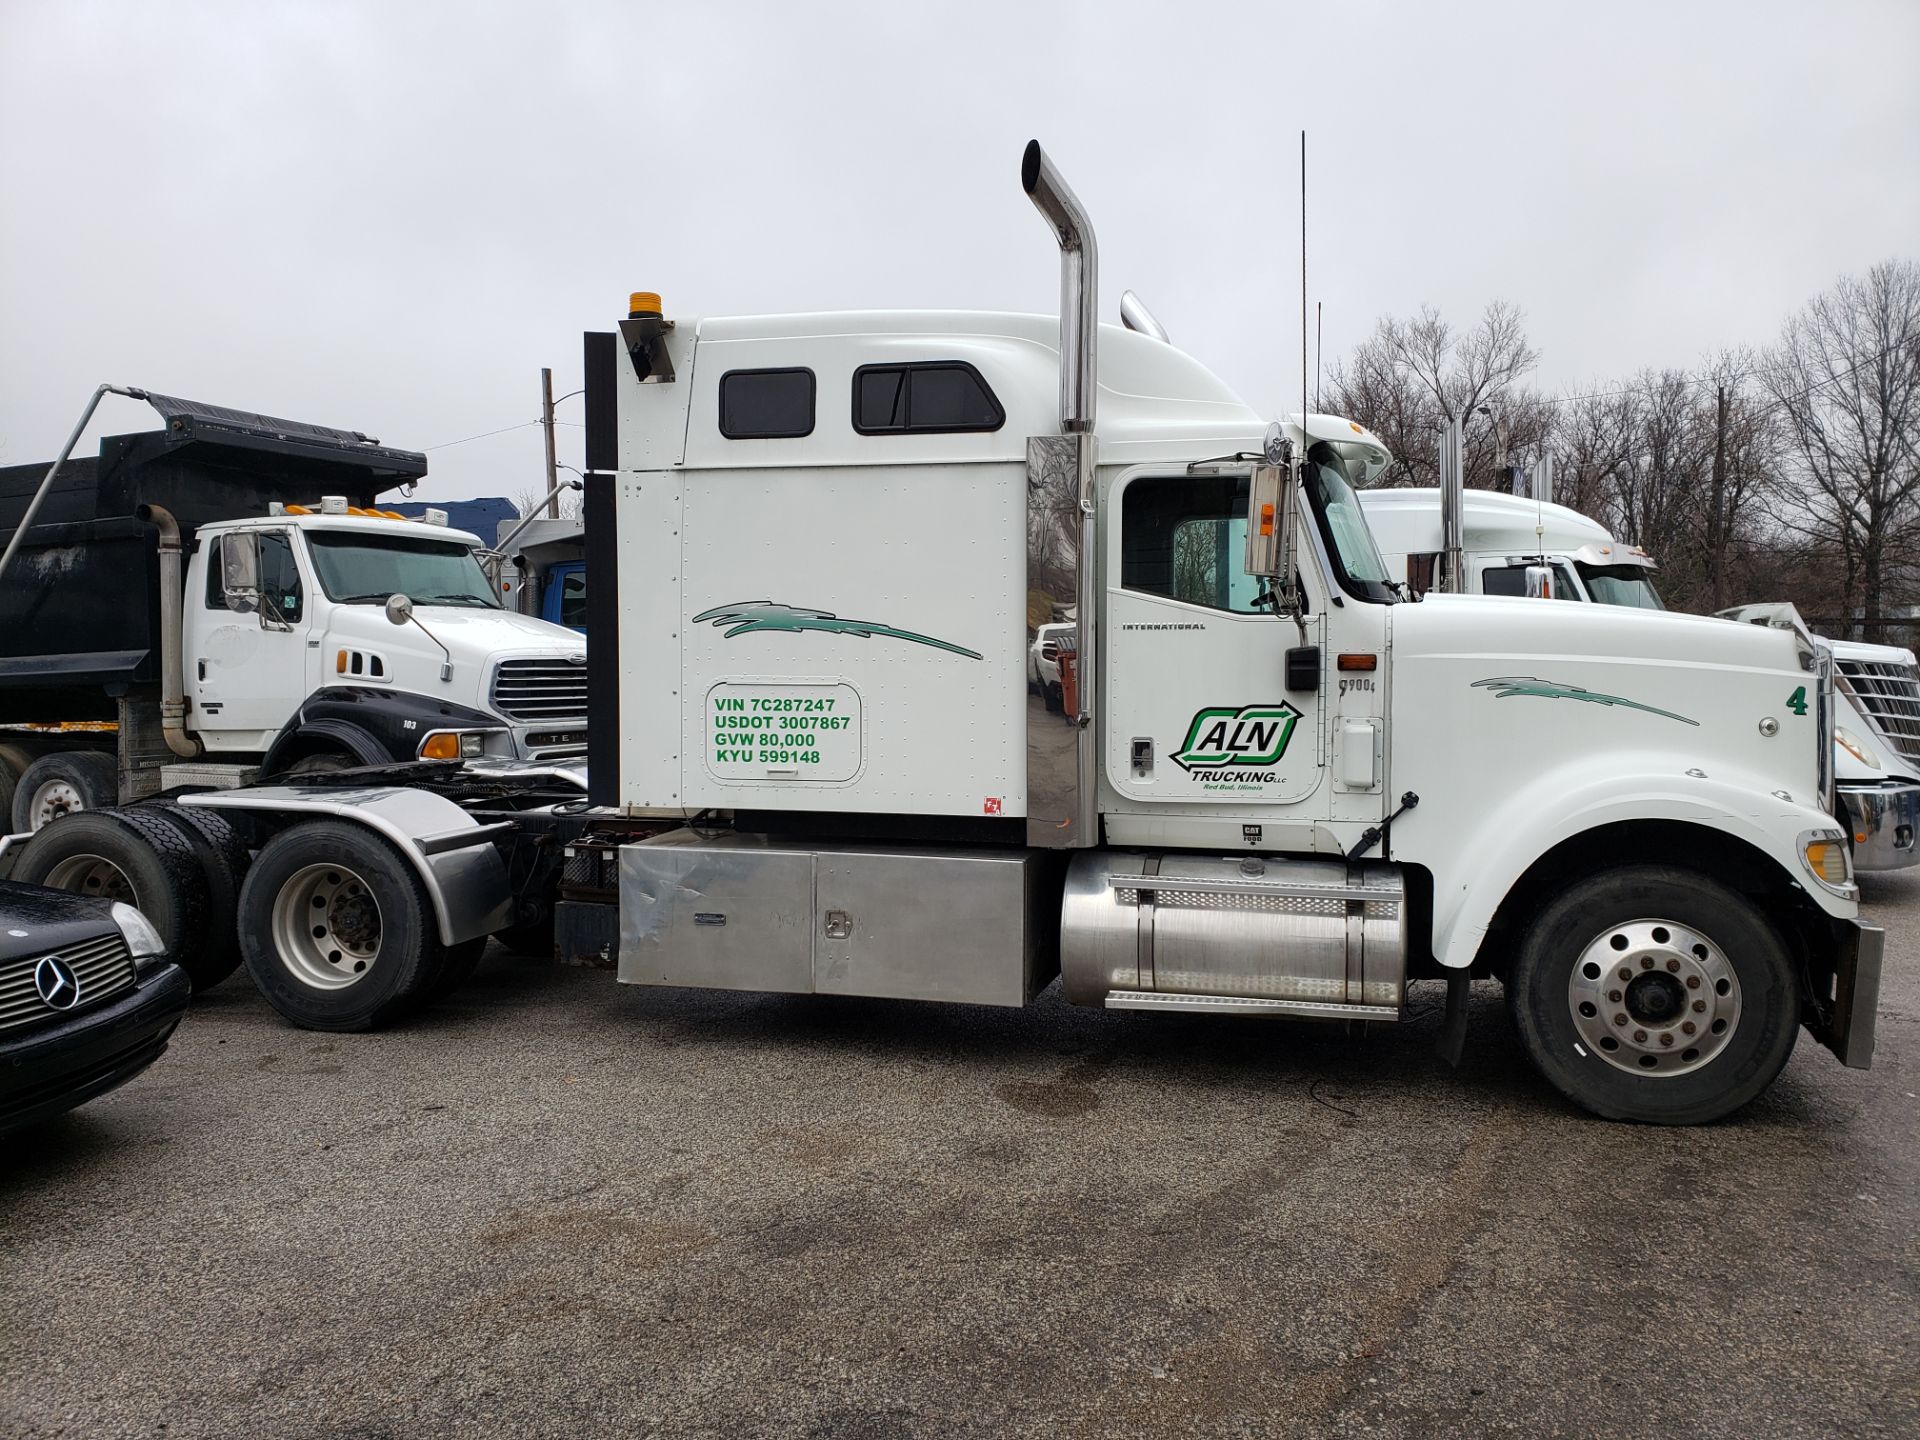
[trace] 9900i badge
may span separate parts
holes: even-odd
[[[1206,778],[1201,772],[1237,768],[1273,767],[1283,756],[1302,712],[1285,701],[1270,704],[1205,708],[1194,714],[1185,740],[1172,760],[1193,775]],[[1235,776],[1226,778],[1242,779],[1251,777]]]

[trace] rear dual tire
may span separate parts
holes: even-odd
[[[282,1016],[301,1028],[341,1032],[374,1030],[402,1018],[467,977],[485,945],[485,937],[451,946],[442,943],[430,895],[409,861],[389,841],[346,821],[312,821],[285,830],[268,843],[254,861],[240,896],[238,933],[247,968],[265,997]]]

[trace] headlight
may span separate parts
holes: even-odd
[[[1853,732],[1843,727],[1836,726],[1834,730],[1834,740],[1850,753],[1865,766],[1876,769],[1883,768],[1877,753],[1863,740]]]
[[[1808,873],[1824,888],[1848,898],[1855,898],[1851,854],[1842,831],[1824,830],[1803,832],[1799,840],[1802,861]]]
[[[475,757],[484,753],[485,731],[437,731],[425,737],[418,753],[422,759],[449,760]]]
[[[111,905],[111,917],[124,938],[132,955],[137,958],[165,954],[165,944],[159,932],[141,911],[128,904],[116,902]]]

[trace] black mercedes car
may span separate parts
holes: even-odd
[[[162,1054],[187,1005],[191,987],[185,972],[167,959],[161,936],[141,912],[130,905],[12,881],[0,881],[0,1132],[10,1131],[72,1108],[131,1079]]]

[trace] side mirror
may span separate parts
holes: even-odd
[[[1531,598],[1554,599],[1556,595],[1553,572],[1550,567],[1542,565],[1531,565],[1526,568],[1525,577],[1525,594]]]
[[[1297,569],[1295,503],[1297,489],[1289,456],[1280,463],[1259,463],[1253,467],[1248,493],[1246,554],[1244,569],[1250,575],[1267,580],[1277,599],[1282,613],[1296,614],[1299,606],[1293,589]]]
[[[395,593],[389,597],[384,607],[387,620],[397,626],[403,626],[411,621],[413,613],[413,603],[409,597],[403,593]]]
[[[258,534],[238,532],[226,534],[220,542],[223,598],[228,609],[241,614],[256,613],[260,605],[260,555]]]

